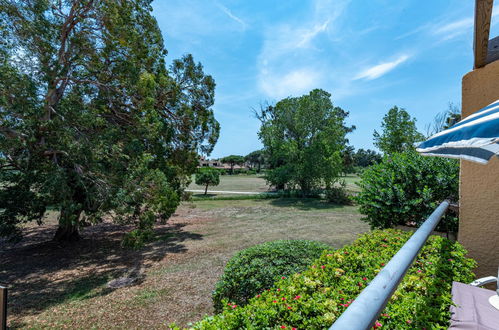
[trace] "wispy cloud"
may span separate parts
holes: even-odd
[[[325,72],[323,65],[325,58],[322,50],[315,47],[319,38],[330,35],[335,28],[336,21],[345,10],[349,0],[315,0],[311,11],[308,15],[304,12],[302,21],[281,23],[268,26],[265,33],[263,46],[258,57],[257,65],[258,73],[257,81],[259,89],[266,95],[272,98],[279,98],[306,92],[312,88],[319,87],[324,78]]]
[[[474,24],[474,17],[465,17],[458,19],[451,20],[449,17],[443,16],[438,19],[438,20],[424,24],[411,31],[405,33],[394,39],[396,40],[401,39],[420,33],[425,33],[437,37],[441,41],[447,41],[467,34],[471,36]],[[499,6],[494,6],[492,14],[492,20],[491,25],[497,24],[497,21],[493,19],[499,16]]]
[[[361,72],[354,78],[355,80],[360,79],[371,80],[376,79],[382,76],[395,69],[395,68],[409,59],[409,55],[401,55],[396,59],[392,61],[379,64],[371,67]]]
[[[281,98],[302,93],[317,87],[321,80],[321,73],[313,68],[301,68],[289,72],[281,76],[279,75],[272,75],[265,72],[260,82],[260,86],[264,93],[275,98]]]
[[[234,14],[233,14],[231,10],[225,6],[219,3],[217,3],[217,6],[230,18],[241,25],[243,29],[246,29],[248,26],[246,22],[244,21],[239,17]]]

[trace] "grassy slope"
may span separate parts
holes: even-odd
[[[34,293],[35,287],[31,286],[23,287],[22,281],[29,282],[33,277],[27,276],[16,279],[18,290],[26,289],[31,291],[19,292],[12,302],[19,307],[11,319],[17,326],[32,328],[48,327],[105,328],[117,327],[132,328],[160,328],[173,321],[183,325],[199,319],[205,314],[212,313],[210,294],[227,261],[236,251],[258,243],[279,239],[305,239],[318,240],[336,247],[352,242],[359,233],[367,231],[369,227],[361,221],[356,207],[339,207],[314,200],[280,199],[273,200],[215,201],[200,201],[182,205],[158,240],[136,253],[126,252],[115,246],[109,250],[108,261],[101,249],[86,255],[82,261],[76,252],[71,263],[65,263],[63,267],[50,267],[46,273],[32,274],[39,278],[43,276],[58,278],[70,271],[75,271],[70,284],[65,281],[51,283],[51,291]],[[93,267],[107,268],[115,258],[124,259],[122,266],[138,265],[144,269],[145,278],[139,285],[112,291],[105,288],[105,282],[120,273],[98,272]],[[23,311],[23,301],[32,297],[44,301],[50,299],[52,303]],[[35,256],[27,257],[17,265],[24,265],[44,257],[42,252]],[[48,254],[45,263],[52,262]],[[10,262],[9,267],[16,266]],[[79,268],[86,267],[84,272]]]

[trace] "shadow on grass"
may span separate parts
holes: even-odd
[[[22,242],[14,245],[2,244],[0,252],[0,284],[9,286],[9,299],[8,304],[11,328],[23,327],[17,317],[37,314],[51,306],[83,300],[106,295],[113,291],[105,285],[112,279],[133,274],[140,274],[154,262],[161,260],[168,254],[186,252],[183,242],[187,240],[201,240],[204,236],[183,230],[184,224],[180,223],[160,225],[156,229],[156,240],[137,250],[121,248],[121,241],[124,233],[132,227],[107,223],[85,228],[82,233],[84,239],[78,242],[62,245],[50,240],[56,227],[29,228]]]
[[[281,207],[293,207],[302,210],[331,210],[344,208],[346,206],[331,203],[317,198],[277,198],[271,200],[270,204],[274,206]]]

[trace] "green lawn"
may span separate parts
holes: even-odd
[[[210,186],[207,190],[222,191],[232,191],[251,192],[260,193],[269,191],[270,188],[266,181],[262,176],[256,175],[222,175],[220,178],[220,184],[217,186]],[[349,174],[344,177],[340,177],[340,180],[344,180],[346,183],[346,189],[350,192],[359,192],[359,187],[355,184],[361,179],[355,174]],[[194,183],[194,177],[193,175],[192,182],[187,189],[198,190],[204,190],[204,186],[199,186]],[[203,195],[200,193],[195,193],[196,196]],[[226,194],[214,194],[218,196]]]
[[[266,181],[263,177],[255,175],[220,175],[220,184],[217,186],[209,187],[209,190],[222,191],[237,191],[252,192],[259,193],[268,191],[270,187],[267,185]],[[187,189],[200,190],[204,190],[205,187],[194,184],[194,176],[192,182]]]
[[[12,291],[10,317],[11,326],[23,328],[164,328],[172,321],[184,326],[212,313],[211,293],[228,259],[239,250],[256,244],[279,239],[305,239],[322,241],[336,248],[352,242],[358,234],[369,230],[368,225],[361,220],[356,206],[337,206],[313,199],[267,199],[263,200],[209,200],[184,203],[166,225],[157,227],[157,240],[137,252],[120,248],[120,238],[127,228],[105,223],[83,230],[84,241],[63,249],[54,245],[41,243],[44,238],[49,239],[55,227],[47,226],[29,233],[29,241],[24,242],[24,246],[9,249],[1,255],[4,261],[0,274],[10,276]],[[134,286],[114,290],[106,288],[105,283],[110,279],[122,276],[132,269],[141,269],[144,278]],[[107,230],[99,231],[99,226],[107,226]]]

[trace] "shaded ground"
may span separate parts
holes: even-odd
[[[174,321],[183,326],[212,312],[211,301],[211,292],[227,261],[236,251],[255,244],[278,239],[314,239],[339,247],[352,241],[357,234],[369,230],[367,225],[359,221],[360,217],[355,207],[337,207],[315,200],[279,199],[280,200],[202,201],[182,205],[175,216],[165,225],[157,227],[157,240],[137,252],[120,248],[120,240],[127,227],[106,223],[83,230],[84,240],[72,246],[60,246],[49,241],[54,230],[53,225],[28,229],[26,239],[20,244],[13,246],[4,244],[0,253],[0,283],[8,283],[11,288],[10,313],[10,327],[37,328],[160,328]],[[106,282],[129,273],[142,274],[141,279],[135,286],[112,290],[105,287]]]

